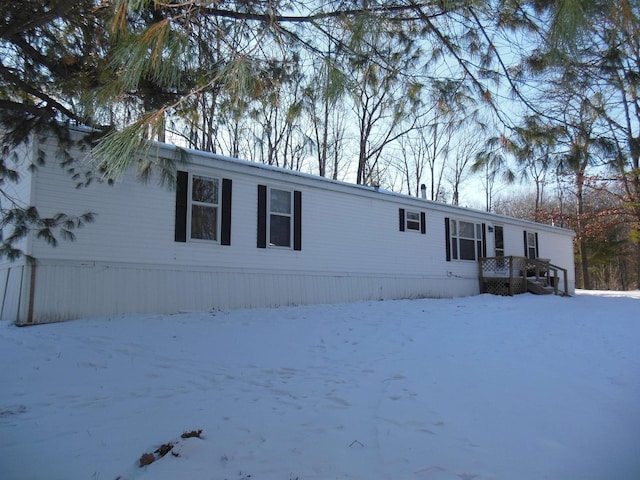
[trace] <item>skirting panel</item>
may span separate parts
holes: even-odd
[[[26,305],[25,299],[24,278],[24,273],[26,268],[23,264],[11,267],[0,269],[0,298],[2,301],[0,319],[19,323],[21,319],[20,314],[21,306]]]
[[[273,307],[285,305],[334,303],[367,300],[414,298],[437,298],[478,294],[478,279],[442,276],[351,275],[342,273],[312,272],[283,272],[236,270],[120,264],[99,264],[91,262],[48,263],[40,262],[36,268],[31,295],[31,317],[21,315],[19,323],[45,323],[86,317],[105,316],[132,313],[168,313],[246,308]]]

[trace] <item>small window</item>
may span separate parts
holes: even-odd
[[[296,251],[302,250],[302,192],[297,190],[293,191],[275,188],[271,188],[266,185],[258,185],[257,194],[257,248],[267,248],[267,246],[292,248]]]
[[[525,248],[526,256],[531,259],[536,259],[538,256],[538,247],[537,234],[534,232],[525,232]]]
[[[406,216],[406,229],[408,230],[421,231],[421,224],[420,213],[416,212],[407,211]]]
[[[271,188],[269,195],[269,244],[272,246],[291,247],[292,230],[291,226],[292,222],[292,192],[288,191]]]
[[[399,208],[399,229],[401,232],[408,231],[414,231],[419,232],[422,234],[426,234],[426,216],[425,212],[408,211],[403,208]]]
[[[505,252],[504,247],[504,232],[502,226],[495,226],[494,229],[495,253],[495,257],[503,257]]]
[[[447,251],[447,257],[452,259],[476,261],[482,255],[483,249],[483,229],[482,224],[478,224],[456,220],[449,220],[448,225],[448,236],[449,248]]]
[[[186,242],[190,240],[215,242],[227,246],[231,244],[231,215],[232,179],[222,179],[189,173],[184,171],[178,171],[176,177],[175,242]]]
[[[191,183],[190,208],[191,213],[189,230],[191,239],[218,241],[218,233],[219,229],[218,224],[219,217],[218,213],[219,199],[219,179],[193,175]]]

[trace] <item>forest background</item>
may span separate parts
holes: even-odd
[[[20,181],[11,147],[28,142],[31,134],[51,128],[67,143],[65,124],[82,125],[91,129],[87,137],[95,163],[82,169],[69,158],[69,172],[81,185],[112,180],[133,163],[143,180],[156,171],[161,180],[172,182],[172,166],[156,162],[148,152],[151,139],[418,196],[423,183],[430,200],[474,207],[575,230],[577,287],[592,289],[640,289],[640,58],[639,5],[637,1],[573,0],[389,0],[300,1],[296,0],[62,0],[17,2],[0,0],[0,117],[3,147],[0,162],[1,226],[12,228],[1,240],[0,255],[11,259],[21,255],[15,242],[32,230],[52,243],[73,238],[75,229],[94,219],[91,213],[73,218],[62,212],[48,218],[11,198],[7,185]]]

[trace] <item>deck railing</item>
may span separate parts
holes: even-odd
[[[479,276],[481,293],[492,293],[502,295],[512,295],[526,292],[533,284],[547,292],[552,289],[555,294],[568,295],[568,283],[567,270],[552,264],[546,259],[530,259],[525,257],[511,256],[503,257],[484,257],[479,260]]]

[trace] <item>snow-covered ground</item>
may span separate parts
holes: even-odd
[[[573,298],[525,295],[507,298],[485,295],[470,298],[391,301],[265,309],[99,318],[22,329],[0,321],[0,479],[126,480],[130,479],[295,480],[359,479],[510,480],[640,480],[640,293],[580,292]],[[148,466],[139,467],[140,457],[170,443],[174,450]],[[182,433],[202,429],[201,438],[180,438]]]

